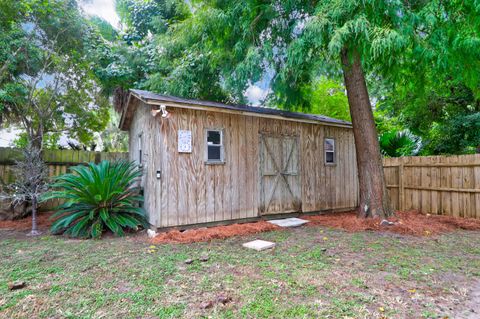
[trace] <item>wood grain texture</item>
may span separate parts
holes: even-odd
[[[480,218],[480,155],[474,155],[438,156],[416,157],[388,158],[384,159],[387,183],[391,199],[394,205],[399,205],[401,200],[400,193],[394,193],[397,187],[403,187],[403,210],[415,209],[426,213],[460,217]],[[397,176],[388,173],[398,168]]]
[[[175,178],[175,182],[177,186],[177,218],[179,224],[183,224],[188,223],[188,195],[189,189],[188,189],[190,178],[190,174],[187,163],[190,154],[178,153],[178,130],[186,130],[186,127],[188,119],[188,114],[189,110],[185,110],[185,112],[178,113],[176,117],[178,119],[176,128],[171,136],[170,134],[170,143],[175,144],[171,147],[177,155],[175,157],[176,166],[178,169]]]
[[[246,115],[229,114],[177,108],[173,109],[169,118],[154,118],[149,114],[150,106],[143,104],[132,117],[130,136],[130,156],[133,160],[138,152],[138,139],[133,136],[143,133],[145,148],[144,184],[146,197],[145,207],[149,210],[150,222],[158,228],[258,217],[262,208],[262,200],[265,196],[263,189],[270,186],[262,184],[261,170],[274,170],[273,162],[265,162],[265,154],[261,154],[261,136],[268,136],[268,141],[278,165],[286,174],[280,174],[281,186],[274,191],[270,210],[275,213],[298,211],[310,212],[331,209],[352,209],[358,204],[358,185],[352,129],[314,124],[255,117]],[[221,129],[224,133],[225,162],[221,164],[205,164],[206,129]],[[324,163],[324,137],[335,137],[337,163],[329,166]],[[177,146],[178,130],[190,130],[192,134],[192,153],[178,153]],[[155,174],[156,170],[162,170],[162,179],[157,181]],[[271,186],[273,181],[266,180]]]
[[[215,187],[215,171],[216,165],[205,165],[206,173],[206,221],[209,222],[215,221],[215,194],[216,196]],[[199,118],[204,118],[204,124],[205,128],[211,128],[215,127],[215,113],[208,113],[206,114],[199,114]],[[205,134],[203,130],[201,140],[201,144],[204,152],[206,140]],[[206,159],[204,156],[203,163]],[[172,156],[176,156],[173,153]]]

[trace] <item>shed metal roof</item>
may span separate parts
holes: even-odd
[[[155,105],[164,104],[167,106],[184,108],[199,109],[209,111],[214,111],[238,113],[239,112],[246,115],[265,117],[271,117],[302,122],[307,122],[346,127],[352,127],[351,123],[347,121],[331,118],[326,116],[287,111],[265,107],[257,107],[245,105],[235,105],[209,101],[190,99],[158,94],[148,91],[131,89],[127,104],[123,110],[122,117],[120,124],[120,128],[127,130],[129,125],[128,113],[130,113],[134,110],[129,110],[131,102],[130,101],[132,95],[145,103]]]

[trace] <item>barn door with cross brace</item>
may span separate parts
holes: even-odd
[[[299,153],[299,138],[296,136],[276,136],[260,134],[260,189],[261,195],[260,211],[261,215],[294,212],[301,211],[301,189],[300,176]]]

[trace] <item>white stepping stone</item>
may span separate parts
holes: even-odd
[[[243,244],[242,246],[248,248],[253,249],[257,251],[261,251],[275,247],[276,244],[272,242],[261,240],[253,240],[255,241],[248,242]]]
[[[299,218],[285,218],[287,219],[269,220],[268,222],[275,225],[282,227],[297,227],[309,222],[308,220],[304,220]]]

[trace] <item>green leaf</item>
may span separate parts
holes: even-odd
[[[146,225],[145,211],[137,205],[143,201],[143,197],[138,195],[137,189],[133,187],[139,174],[136,163],[124,161],[113,162],[103,161],[98,164],[91,163],[86,166],[78,166],[73,168],[71,173],[58,177],[51,195],[55,194],[56,198],[68,200],[60,206],[54,215],[57,219],[52,226],[52,230],[56,233],[63,231],[70,236],[78,236],[82,237],[99,238],[104,229],[108,228],[117,235],[124,235],[123,227],[135,228],[139,225]]]

